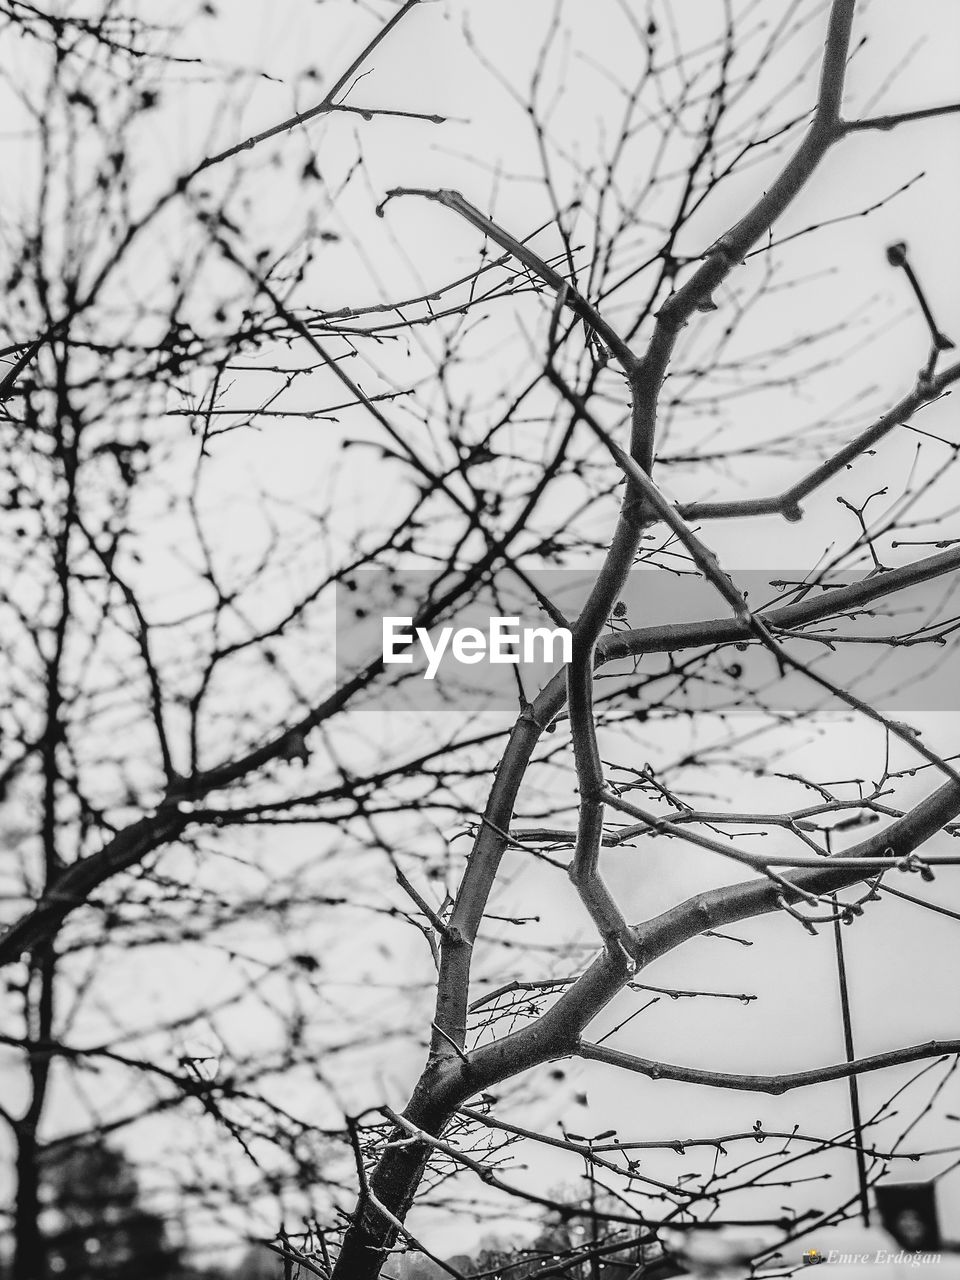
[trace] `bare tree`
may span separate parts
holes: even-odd
[[[293,594],[276,595],[303,531],[282,526],[282,502],[261,491],[253,499],[255,537],[221,542],[205,465],[222,433],[213,414],[177,416],[194,376],[230,383],[234,367],[274,340],[275,298],[224,270],[227,199],[244,200],[248,176],[235,160],[310,119],[350,110],[336,99],[407,10],[385,21],[311,110],[219,150],[172,158],[172,170],[148,162],[157,120],[178,94],[210,87],[228,120],[257,70],[199,65],[174,51],[175,34],[108,3],[90,19],[63,19],[34,6],[12,6],[6,36],[22,40],[30,56],[23,71],[11,60],[4,90],[24,131],[16,143],[25,183],[6,211],[8,326],[3,394],[5,540],[3,754],[6,1011],[1,1035],[12,1083],[1,1113],[14,1144],[13,1275],[38,1280],[51,1264],[42,1226],[44,1169],[74,1148],[184,1110],[194,1138],[163,1188],[178,1216],[183,1185],[203,1186],[206,1207],[317,1180],[327,1136],[288,1112],[260,1083],[272,1072],[309,1071],[327,1089],[302,1013],[321,987],[324,965],[309,936],[295,937],[299,918],[355,895],[355,910],[389,918],[392,909],[363,892],[359,866],[329,881],[294,862],[266,877],[242,833],[213,853],[204,834],[254,824],[274,779],[299,796],[305,734],[343,704],[339,693],[309,714],[281,643],[303,624],[333,574],[314,568]],[[290,241],[272,264],[296,275],[333,237],[309,218],[284,230]],[[252,669],[275,688],[266,722],[252,706],[239,706],[220,673]],[[250,997],[278,1032],[256,1046],[244,1043],[235,1022]],[[252,779],[267,791],[241,799],[232,813],[202,810],[206,795]],[[213,1131],[236,1148],[254,1180],[244,1188],[211,1152]],[[228,968],[192,990],[187,975],[199,952]],[[222,196],[200,182],[219,166],[230,171]],[[277,373],[288,387],[310,375],[306,367]],[[339,780],[329,790],[334,807],[350,795]],[[223,858],[247,874],[224,878]],[[342,1048],[364,1038],[344,1027]],[[133,966],[141,977],[121,998]],[[323,503],[308,514],[323,527]]]
[[[958,447],[932,429],[926,453],[875,517],[877,493],[837,491],[852,463],[878,456],[959,378],[940,292],[898,240],[881,268],[907,287],[920,373],[900,390],[843,383],[854,318],[804,310],[801,336],[768,339],[763,328],[788,288],[817,296],[821,272],[790,258],[838,222],[887,207],[899,192],[838,216],[816,205],[818,171],[870,139],[957,113],[955,102],[883,114],[843,110],[859,15],[855,0],[814,8],[783,0],[764,22],[755,3],[718,4],[703,35],[679,27],[669,5],[611,5],[630,69],[604,68],[590,102],[603,120],[590,162],[564,142],[567,36],[562,4],[547,17],[523,92],[467,23],[461,46],[497,79],[528,128],[539,214],[522,225],[495,172],[490,200],[420,183],[438,164],[402,156],[413,177],[384,191],[369,128],[431,129],[454,114],[406,89],[395,102],[361,98],[370,57],[435,12],[411,0],[389,13],[318,101],[312,65],[293,76],[297,111],[253,132],[235,126],[259,71],[184,54],[206,5],[172,33],[105,6],[83,22],[15,3],[4,16],[36,52],[28,74],[6,80],[23,119],[32,195],[11,213],[3,433],[8,511],[2,774],[10,855],[1,953],[18,1028],[2,1038],[22,1073],[23,1105],[3,1105],[17,1165],[14,1277],[45,1275],[39,1173],[50,1146],[119,1131],[182,1107],[204,1136],[180,1164],[179,1192],[213,1216],[271,1202],[281,1257],[336,1280],[379,1276],[395,1249],[431,1252],[406,1221],[416,1203],[439,1203],[476,1179],[495,1200],[583,1216],[583,1204],[533,1188],[501,1165],[518,1145],[553,1147],[588,1170],[589,1239],[566,1244],[556,1275],[625,1253],[641,1275],[673,1228],[705,1221],[777,1226],[781,1242],[848,1215],[892,1162],[920,1154],[882,1132],[887,1103],[840,1135],[798,1122],[695,1136],[557,1135],[500,1113],[501,1089],[536,1097],[563,1058],[698,1087],[775,1094],[918,1062],[919,1113],[940,1103],[960,1040],[948,1038],[772,1075],[674,1065],[607,1042],[658,998],[751,1001],[751,994],[647,983],[648,968],[693,940],[773,912],[783,932],[865,920],[892,889],[892,870],[928,879],[958,857],[927,846],[960,815],[960,779],[951,742],[939,749],[811,652],[952,651],[957,622],[947,603],[934,620],[904,624],[899,602],[960,567],[948,486]],[[519,714],[508,731],[463,700],[424,732],[412,688],[374,651],[331,681],[329,602],[336,587],[367,617],[387,612],[363,584],[401,585],[407,568],[425,575],[410,617],[425,632],[509,581],[528,591],[543,617],[572,631],[572,659],[536,692],[518,675]],[[846,520],[826,561],[817,535],[797,580],[760,608],[719,562],[715,521],[799,521],[824,494],[838,499]],[[799,758],[812,711],[775,702],[789,681],[866,725],[882,764],[859,763],[839,783]],[[406,1107],[350,1108],[336,1056],[355,1062],[384,1038],[427,1048]],[[798,1185],[809,1162],[856,1153],[860,1187],[824,1209],[742,1209],[761,1188]],[[151,124],[173,86],[204,93],[215,70],[211,136],[168,169],[143,157],[169,135]],[[715,593],[716,612],[693,622],[661,622],[638,566],[693,575]],[[425,256],[418,290],[393,290],[445,226],[476,259],[443,277]],[[663,845],[707,854],[690,897],[644,868]],[[575,615],[535,575],[589,558],[591,586]],[[716,1157],[698,1179],[649,1173],[641,1152],[703,1149]],[[799,386],[822,377],[838,387],[803,433],[783,424]],[[327,305],[333,254],[369,266],[374,289]],[[146,1019],[123,969],[178,975]],[[84,1092],[91,1063],[138,1094],[132,1107]],[[834,852],[829,827],[853,817],[876,822],[868,837]],[[191,991],[187,971],[195,950],[232,990]],[[84,1123],[64,1125],[51,1101],[53,1083],[85,1105]],[[533,866],[532,891],[556,908],[535,917],[516,883]],[[781,418],[753,439],[748,401]],[[234,1015],[272,1020],[271,1034],[245,1036]],[[609,1032],[591,1031],[616,1000],[629,1002]],[[817,23],[818,79],[800,52]],[[904,561],[895,547],[934,542],[935,553]],[[719,1153],[742,1142],[751,1154],[720,1170]],[[651,735],[675,757],[643,764]],[[677,503],[661,486],[668,473],[690,497]],[[343,973],[357,993],[347,1009],[336,994]],[[292,1213],[311,1222],[303,1235],[286,1234]],[[730,861],[750,878],[716,882]],[[865,568],[840,586],[830,570]]]

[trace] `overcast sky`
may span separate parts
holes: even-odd
[[[508,84],[523,96],[554,9],[553,0],[430,0],[408,17],[377,52],[346,101],[357,105],[441,114],[447,123],[379,117],[367,123],[344,114],[308,128],[325,176],[314,216],[337,237],[311,281],[316,307],[364,306],[414,294],[465,274],[476,261],[478,234],[445,209],[419,201],[395,201],[378,220],[375,206],[393,186],[455,188],[520,238],[550,219],[534,138]],[[791,344],[816,327],[843,322],[832,349],[845,354],[785,392],[738,401],[734,428],[748,441],[804,431],[842,406],[844,430],[860,429],[910,388],[925,354],[924,331],[900,275],[885,264],[885,246],[904,239],[948,332],[959,334],[960,200],[957,117],[853,139],[837,148],[775,231],[779,240],[815,221],[840,220],[790,245],[787,277],[812,278],[761,311],[737,341]],[[745,944],[707,937],[674,952],[645,975],[654,984],[756,994],[756,1002],[661,999],[618,1037],[618,1046],[669,1062],[728,1071],[779,1072],[837,1061],[844,1055],[831,931],[813,938],[779,913],[732,930]],[[152,167],[161,176],[307,107],[369,36],[388,6],[300,0],[228,0],[216,17],[180,32],[175,50],[269,73],[241,77],[225,112],[219,86],[185,70],[181,93],[155,115]],[[615,1127],[623,1139],[678,1138],[763,1125],[833,1133],[848,1127],[847,1086],[843,1081],[775,1099],[626,1077],[604,1066],[574,1062],[546,1093],[534,1088],[516,1104],[524,1123],[594,1134]],[[958,1034],[960,952],[955,922],[886,897],[845,933],[858,1054]],[[862,5],[857,30],[870,37],[850,64],[846,113],[885,112],[949,101],[957,91],[960,6],[953,0],[870,0]],[[853,533],[836,504],[838,491],[856,500],[942,458],[933,450],[916,464],[916,435],[895,433],[849,477],[811,497],[798,525],[774,517],[716,523],[707,530],[723,564],[749,570],[806,568]],[[295,503],[324,483],[341,436],[364,428],[346,415],[339,425],[274,420],[266,431],[228,437],[207,497],[242,545],[253,480]],[[618,99],[600,69],[629,81],[631,49],[617,0],[571,0],[561,8],[565,42],[554,128],[568,155],[586,164]],[[611,882],[632,921],[647,919],[691,892],[741,877],[709,855],[663,841],[609,858]],[[789,768],[825,779],[879,774],[883,761],[878,739],[846,715],[823,715],[793,744]],[[525,937],[535,942],[580,938],[570,964],[586,963],[592,945],[569,884],[508,858],[510,913],[541,916]],[[348,1108],[403,1103],[419,1067],[423,1045],[389,1043],[332,1069]],[[665,467],[661,475],[670,496],[686,500],[780,490],[804,463],[779,455],[716,471]],[[257,198],[247,211],[250,242],[270,244],[300,220],[310,190],[272,176],[265,160]],[[777,160],[748,169],[688,227],[682,249],[692,257],[709,245],[776,168]],[[343,456],[337,483],[357,500],[339,533],[400,506],[401,494],[379,481],[362,457]],[[422,939],[390,933],[390,982],[400,970],[424,1028],[429,1025],[431,963]],[[427,355],[413,348],[360,354],[367,392],[397,388]],[[345,1012],[364,1002],[375,1019],[380,995],[353,995],[353,927],[323,940],[334,983],[343,980]],[[821,45],[825,6],[809,0],[812,15],[782,63],[768,70],[770,92],[786,84]],[[707,40],[723,16],[720,0],[691,0],[671,7],[680,43]],[[578,1176],[578,1161],[531,1147],[515,1178],[543,1188]],[[839,1200],[835,1185],[755,1192],[745,1214]],[[173,963],[156,984],[159,1001],[175,973],[214,996],[228,982],[222,965],[189,957]],[[950,710],[910,716],[932,747],[955,752],[960,715]],[[468,1244],[464,1224],[414,1214],[413,1224],[443,1253]],[[751,783],[719,768],[710,778],[718,807],[750,807]],[[644,1170],[661,1179],[709,1165],[710,1157],[665,1152],[645,1159]],[[868,1074],[860,1084],[868,1114],[917,1068]],[[685,749],[679,725],[649,736],[649,756],[659,767]],[[949,1146],[960,1139],[959,1126],[930,1120],[915,1131],[911,1146]],[[956,407],[948,399],[924,412],[923,429],[956,439]],[[960,910],[960,873],[948,868],[922,894]],[[943,1221],[960,1224],[960,1169],[940,1186]],[[613,1002],[592,1034],[597,1039],[636,1006],[633,994]],[[810,104],[810,79],[787,91],[783,114]],[[918,799],[932,787],[929,770],[904,784],[899,800]],[[960,1084],[954,1079],[940,1099],[941,1109],[960,1115]],[[166,588],[174,600],[176,571],[158,530],[156,554],[171,575]],[[926,1178],[947,1162],[937,1157],[893,1176]],[[330,200],[360,150],[364,175]],[[493,977],[501,960],[479,948],[477,978]],[[229,1020],[237,1039],[257,1034],[240,1007]],[[748,748],[769,755],[786,742],[773,730]],[[831,1170],[854,1189],[853,1158],[843,1154]],[[681,427],[662,447],[681,451],[699,438]],[[309,393],[335,404],[338,390],[319,376]],[[533,243],[544,256],[560,247],[549,229]],[[763,0],[768,23],[785,10],[785,0]],[[236,392],[253,399],[263,389],[253,374]],[[399,720],[381,730],[385,739],[413,732]],[[478,717],[477,726],[507,726],[505,713]],[[910,560],[915,548],[891,550],[890,564]],[[558,181],[572,183],[575,168],[559,162]],[[281,145],[309,152],[297,131]],[[931,515],[949,504],[939,492],[931,498]],[[319,71],[319,87],[301,77],[311,65]],[[724,729],[707,720],[700,742]],[[745,267],[744,290],[762,266]],[[939,532],[958,534],[956,517]],[[882,202],[870,216],[845,219]]]

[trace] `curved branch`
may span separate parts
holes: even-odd
[[[880,1069],[928,1058],[960,1053],[960,1039],[951,1039],[918,1045],[871,1055],[855,1060],[807,1070],[770,1076],[716,1072],[667,1064],[626,1053],[603,1045],[581,1042],[577,1049],[577,1056],[643,1074],[655,1080],[663,1079],[727,1089],[780,1095],[793,1089],[845,1078]]]
[[[949,780],[898,820],[848,849],[825,860],[824,870],[804,870],[785,875],[779,885],[758,877],[695,895],[635,928],[637,948],[644,967],[702,933],[779,909],[781,898],[797,902],[806,894],[826,894],[849,887],[863,878],[863,872],[843,863],[849,859],[888,857],[894,860],[912,853],[960,813],[960,786]],[[627,977],[602,953],[537,1021],[475,1051],[470,1055],[473,1088],[487,1088],[507,1077],[551,1059],[576,1054],[582,1031],[617,994]]]
[[[627,344],[591,303],[578,292],[565,278],[525,244],[518,240],[478,210],[458,192],[453,190],[398,187],[390,190],[376,211],[382,217],[386,204],[393,199],[406,196],[417,196],[440,204],[454,211],[520,262],[533,274],[554,289],[565,305],[594,330],[610,349],[629,377],[639,362]]]
[[[679,511],[685,520],[719,519],[768,514],[780,514],[792,522],[802,518],[800,502],[886,435],[896,426],[904,424],[919,409],[942,394],[948,387],[960,378],[960,363],[956,363],[929,378],[921,377],[914,388],[875,423],[796,483],[779,495],[722,502],[695,502],[679,505]]]

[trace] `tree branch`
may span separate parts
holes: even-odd
[[[888,1067],[932,1057],[948,1056],[960,1052],[960,1039],[949,1039],[880,1053],[851,1061],[803,1071],[769,1076],[716,1072],[667,1064],[633,1055],[602,1045],[583,1042],[578,1046],[577,1055],[585,1059],[598,1061],[642,1074],[656,1080],[670,1080],[721,1088],[779,1095],[793,1089],[844,1078]]]
[[[842,121],[840,126],[844,134],[871,130],[889,130],[903,124],[960,113],[960,102],[867,118],[862,120]]]
[[[262,142],[286,132],[320,115],[345,108],[333,100],[345,87],[369,56],[406,15],[421,0],[405,0],[404,4],[390,17],[338,78],[318,104],[302,113],[298,113],[268,129],[203,160],[192,170],[184,181],[185,185],[213,166],[242,152],[251,150]],[[363,109],[362,114],[369,116],[373,114],[386,114],[386,112]],[[436,122],[437,117],[424,117]]]
[[[885,436],[895,427],[904,424],[923,406],[940,396],[946,389],[960,378],[960,363],[955,363],[929,379],[920,378],[914,388],[876,422],[780,495],[723,502],[694,502],[680,505],[678,509],[685,520],[723,519],[755,515],[778,514],[791,521],[798,521],[802,516],[800,502]]]

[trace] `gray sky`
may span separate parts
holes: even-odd
[[[412,200],[392,203],[381,221],[373,209],[394,185],[455,188],[519,237],[549,219],[535,143],[520,107],[469,47],[462,29],[522,96],[555,6],[545,0],[433,0],[411,15],[378,51],[348,102],[445,115],[448,123],[341,115],[308,129],[325,179],[312,214],[338,238],[310,279],[317,307],[363,306],[417,293],[466,273],[476,260],[478,235],[443,208]],[[780,239],[816,221],[843,218],[886,200],[876,211],[799,238],[787,251],[785,277],[813,278],[760,309],[736,341],[790,345],[816,326],[842,324],[827,352],[844,358],[820,369],[815,358],[795,387],[738,401],[725,426],[744,442],[804,431],[839,412],[838,439],[862,427],[910,388],[927,348],[903,279],[884,263],[885,245],[904,239],[948,332],[960,332],[955,314],[959,244],[956,118],[851,139],[837,148],[775,232]],[[733,930],[751,945],[704,938],[669,956],[646,975],[651,983],[757,994],[757,1002],[661,1000],[618,1036],[620,1047],[673,1063],[730,1071],[778,1072],[839,1060],[843,1050],[830,931],[814,939],[780,914]],[[310,87],[297,78],[311,64],[322,73],[317,96],[373,28],[383,5],[232,0],[214,20],[182,32],[175,48],[266,71],[274,78],[242,77],[229,110],[219,110],[220,88],[185,72],[182,92],[155,117],[152,166],[158,176],[310,105]],[[625,1076],[597,1064],[569,1063],[561,1084],[521,1086],[512,1115],[553,1133],[561,1123],[582,1134],[616,1128],[622,1138],[685,1137],[764,1125],[827,1133],[847,1126],[847,1088],[841,1082],[771,1100]],[[887,897],[845,932],[859,1054],[957,1034],[959,942],[954,922]],[[850,64],[847,113],[900,110],[948,101],[956,94],[960,7],[951,0],[870,0],[857,28],[871,37]],[[750,570],[808,566],[854,533],[836,495],[855,500],[943,459],[934,447],[915,459],[917,437],[905,430],[805,503],[805,520],[720,521],[706,530],[723,564]],[[325,486],[340,437],[364,429],[347,415],[340,426],[274,420],[266,431],[226,437],[204,498],[240,551],[260,535],[246,520],[254,480],[294,504]],[[553,127],[565,154],[587,163],[618,99],[597,66],[628,81],[632,69],[620,5],[579,2],[562,7],[567,45]],[[611,880],[630,920],[641,920],[709,885],[740,879],[731,863],[661,841],[609,859]],[[838,715],[819,719],[791,744],[790,769],[829,779],[882,770],[882,742],[860,724]],[[402,1103],[419,1067],[422,1047],[391,1042],[331,1065],[347,1108]],[[508,858],[510,912],[541,915],[527,940],[579,939],[584,962],[592,945],[570,886]],[[663,468],[669,496],[687,500],[779,490],[810,460],[778,456],[719,470]],[[300,223],[311,194],[265,164],[246,218],[251,242],[267,243]],[[375,511],[384,519],[404,498],[356,452],[338,461],[343,537]],[[354,989],[354,925],[308,939],[324,947],[344,1013],[380,1017],[391,995]],[[423,1029],[429,1025],[431,960],[421,938],[390,930],[385,987],[401,972]],[[371,393],[414,381],[436,353],[432,337],[416,335],[408,347],[362,355],[364,388]],[[751,167],[687,229],[682,249],[693,257],[707,246],[777,166]],[[181,983],[214,997],[232,982],[223,959],[191,953],[149,980],[161,1005]],[[491,331],[485,369],[512,380],[525,352],[512,315]],[[578,1160],[530,1148],[515,1179],[542,1188],[577,1176]],[[720,0],[689,0],[672,8],[682,43],[703,42],[723,17]],[[811,18],[767,86],[785,85],[821,44],[823,6],[810,1]],[[838,1200],[834,1184],[742,1197],[744,1214]],[[751,780],[719,768],[708,777],[717,805],[735,810],[757,803]],[[425,1213],[412,1223],[442,1253],[468,1244],[465,1225]],[[159,529],[151,565],[161,597],[183,604],[176,564]],[[954,711],[911,716],[932,747],[953,752],[959,717]],[[651,1154],[643,1169],[662,1179],[709,1165],[710,1156]],[[860,1088],[869,1114],[915,1067],[867,1075]],[[685,749],[678,728],[649,731],[643,747],[659,768]],[[956,439],[956,411],[949,399],[923,412],[923,429]],[[930,1120],[915,1131],[912,1147],[953,1145],[957,1128]],[[959,876],[947,868],[923,895],[960,910]],[[941,1185],[944,1223],[960,1222],[960,1170]],[[238,1045],[259,1034],[243,1004],[223,1020]],[[669,453],[700,442],[701,425],[680,421],[662,447]],[[595,1040],[634,1008],[633,995],[617,1000],[598,1022]],[[318,374],[303,402],[336,403],[338,388]],[[677,357],[693,361],[730,298]],[[400,719],[383,727],[381,746],[422,731]],[[335,199],[330,199],[361,147],[366,170]],[[901,800],[919,799],[931,786],[929,770],[904,784]],[[794,791],[766,782],[762,805],[793,804]],[[287,837],[280,858],[308,857],[311,837]],[[253,373],[234,392],[250,402],[269,384]],[[494,974],[503,956],[479,948],[477,977]],[[941,1098],[942,1109],[960,1114],[960,1086],[953,1080]],[[810,82],[789,91],[783,111],[809,103]],[[524,322],[542,339],[549,314],[531,308]],[[764,267],[757,259],[731,287],[747,291]],[[770,754],[786,741],[773,731],[749,749]],[[911,1180],[937,1172],[941,1159],[907,1167]],[[834,1173],[854,1186],[851,1156],[834,1161]],[[947,506],[949,494],[937,491],[927,499],[930,518]],[[557,182],[568,190],[575,168],[558,159]],[[140,1139],[145,1151],[168,1135],[148,1126]],[[560,243],[547,231],[534,243],[544,255]],[[784,0],[764,0],[768,22],[785,10]],[[431,830],[438,856],[455,832]],[[910,560],[916,549],[891,550],[890,564]],[[309,153],[298,132],[280,147]],[[699,732],[707,741],[722,728],[708,720]],[[905,890],[919,892],[918,877],[903,877]],[[479,726],[501,725],[501,717],[477,717]],[[939,532],[957,534],[955,516]],[[425,833],[411,821],[410,843]]]

